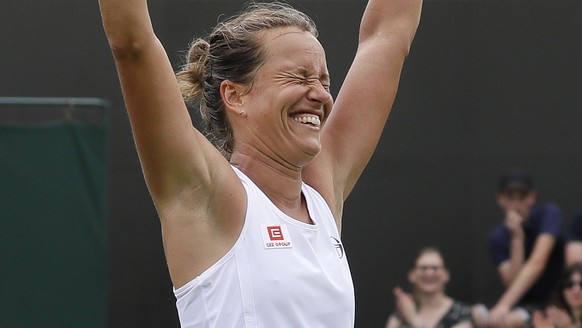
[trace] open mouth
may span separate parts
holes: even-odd
[[[309,114],[302,114],[293,117],[293,120],[300,123],[305,124],[311,125],[317,127],[321,126],[321,121],[319,117],[317,115]]]

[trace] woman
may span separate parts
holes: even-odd
[[[161,221],[165,253],[177,300],[178,313],[182,327],[354,327],[354,295],[350,273],[340,240],[343,205],[375,149],[394,100],[402,67],[419,23],[421,0],[370,0],[361,23],[359,44],[354,61],[335,102],[329,92],[330,83],[324,50],[318,40],[315,25],[306,15],[286,5],[278,3],[253,4],[239,15],[218,24],[208,37],[193,41],[185,67],[178,75],[178,84],[164,49],[154,34],[145,0],[100,0],[103,23],[114,57],[145,179]],[[193,127],[183,96],[190,102],[199,101],[209,140]]]
[[[544,327],[567,328],[582,327],[582,262],[574,263],[567,267],[564,273],[563,278],[558,288],[557,305],[546,308],[545,313],[538,312],[534,314],[533,320],[534,326],[540,328]]]
[[[413,287],[412,295],[405,292],[399,287],[394,288],[396,311],[389,317],[386,328],[416,327],[431,328],[447,328],[452,327],[459,328],[472,327],[471,307],[459,301],[453,299],[445,294],[445,287],[450,278],[449,273],[445,265],[443,256],[439,250],[433,247],[428,247],[421,250],[417,256],[408,274],[408,279]]]

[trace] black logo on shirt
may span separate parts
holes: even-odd
[[[342,259],[344,256],[344,251],[343,246],[340,240],[339,240],[333,236],[330,236],[331,241],[332,239],[332,244],[335,248],[339,259]]]

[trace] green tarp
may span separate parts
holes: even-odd
[[[10,328],[37,327],[49,328],[54,327],[106,327],[106,231],[107,129],[106,125],[86,124],[71,121],[20,125],[0,125],[0,327]]]

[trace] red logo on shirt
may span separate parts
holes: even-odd
[[[271,241],[278,240],[284,240],[283,233],[282,234],[281,226],[268,226],[267,229],[269,236],[269,237]]]

